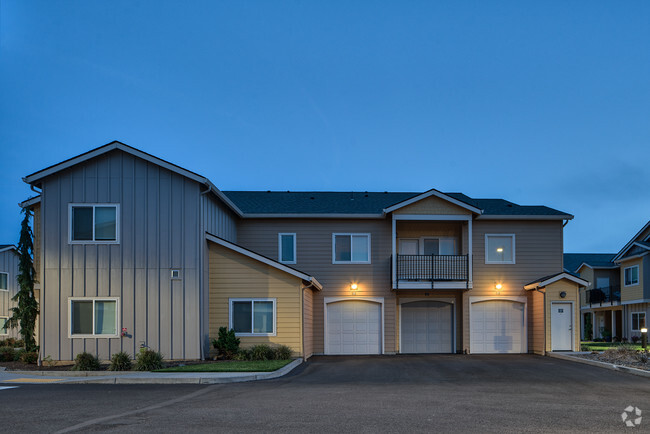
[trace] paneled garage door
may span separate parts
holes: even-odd
[[[372,302],[354,300],[356,301],[341,301],[327,304],[327,354],[381,354],[381,304]]]
[[[453,304],[431,301],[419,301],[401,304],[401,338],[400,353],[453,353]]]
[[[524,310],[526,304],[512,301],[498,300],[486,301],[476,302],[471,305],[471,323],[470,328],[471,332],[470,353],[481,353],[521,353],[526,351],[525,343]]]

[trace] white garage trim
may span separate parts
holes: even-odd
[[[324,297],[324,353],[327,354],[327,350],[329,347],[328,324],[328,309],[327,311],[328,304],[345,301],[367,301],[380,304],[381,320],[381,343],[380,354],[385,354],[385,344],[384,339],[385,335],[384,330],[385,329],[384,324],[384,297]]]
[[[471,327],[472,321],[472,313],[474,304],[477,303],[489,301],[512,301],[522,303],[524,306],[523,314],[524,314],[523,334],[522,339],[522,353],[528,353],[528,334],[527,327],[528,323],[527,316],[527,296],[470,296],[469,299],[470,304],[469,313],[469,327],[470,337],[469,341],[470,347],[470,353],[472,353],[471,342],[471,335],[472,331]]]
[[[402,347],[402,304],[421,301],[430,301],[446,303],[452,305],[453,326],[452,329],[452,354],[457,352],[456,345],[456,329],[457,325],[456,322],[457,320],[455,300],[454,298],[434,298],[429,297],[425,298],[400,298],[398,302],[399,304],[399,352],[402,353]]]

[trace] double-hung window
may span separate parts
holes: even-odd
[[[8,329],[7,325],[8,317],[4,316],[0,316],[0,336],[9,334],[8,333]]]
[[[332,256],[334,264],[371,264],[370,247],[370,234],[356,233],[333,233],[333,240]]]
[[[69,331],[70,337],[102,337],[107,338],[118,337],[118,315],[119,311],[117,298],[69,298],[69,314],[70,326]]]
[[[9,281],[8,277],[8,273],[2,272],[0,272],[0,291],[8,291],[8,281]]]
[[[279,233],[278,237],[279,249],[278,255],[279,259],[279,262],[290,264],[296,264],[296,233]]]
[[[242,299],[237,299],[230,299],[230,320],[229,328],[234,329],[237,336],[276,336],[276,299],[260,299],[256,298]]]
[[[632,330],[635,331],[640,331],[641,329],[646,327],[646,323],[645,318],[646,315],[645,312],[633,312],[632,315]]]
[[[485,234],[485,264],[515,264],[515,234]]]
[[[628,286],[637,285],[639,282],[639,265],[624,268],[624,286]]]
[[[119,243],[119,206],[116,204],[70,204],[69,208],[70,230],[69,239],[71,243]]]

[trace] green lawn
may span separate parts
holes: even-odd
[[[625,343],[596,342],[586,342],[582,341],[581,344],[581,350],[586,351],[604,351],[610,348],[615,348],[620,346],[624,346],[629,347],[636,350],[641,350],[642,348],[641,344]],[[586,346],[586,350],[584,349]]]
[[[282,368],[294,360],[270,360],[268,361],[226,361],[210,363],[174,367],[158,370],[153,372],[270,372]]]

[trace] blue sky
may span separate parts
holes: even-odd
[[[209,177],[221,189],[279,190],[458,191],[477,198],[500,197],[522,204],[550,206],[576,215],[565,229],[565,252],[614,252],[623,246],[650,218],[650,1],[503,2],[493,1],[402,2],[350,1],[314,2],[112,2],[0,0],[0,242],[17,242],[20,218],[17,203],[33,194],[20,178],[35,171],[116,139]]]

